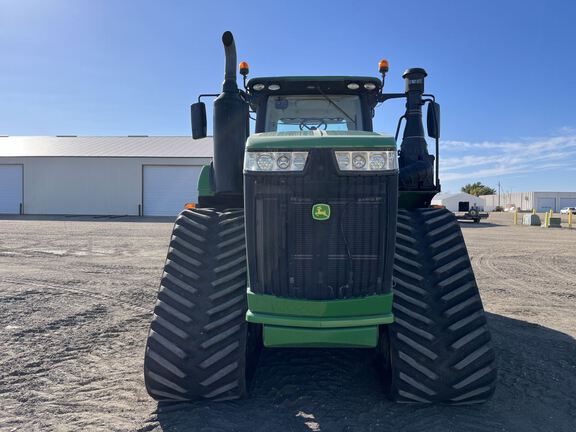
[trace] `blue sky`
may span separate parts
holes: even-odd
[[[409,67],[423,67],[428,71],[427,90],[435,94],[442,106],[441,176],[445,191],[456,191],[465,182],[480,181],[495,186],[499,180],[504,190],[576,190],[576,28],[573,22],[576,12],[576,1],[412,1],[409,8],[404,1],[271,1],[101,0],[0,0],[0,135],[190,135],[189,106],[200,92],[218,92],[223,74],[223,58],[220,37],[224,29],[234,31],[240,58],[249,61],[252,75],[377,75],[377,62],[386,57],[390,63],[386,91],[402,91],[402,71]],[[375,124],[377,131],[393,132],[404,107],[400,101],[388,101],[377,113]]]

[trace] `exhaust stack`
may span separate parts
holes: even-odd
[[[400,149],[399,164],[400,171],[399,176],[399,186],[401,190],[428,190],[434,188],[434,156],[429,154],[422,121],[422,107],[424,103],[422,99],[424,91],[424,82],[427,75],[426,70],[419,68],[412,68],[405,71],[403,75],[406,87],[405,89],[407,97],[405,118],[406,124]]]
[[[235,91],[238,89],[236,79],[236,71],[237,55],[236,48],[233,36],[231,32],[227,31],[222,34],[222,41],[224,46],[225,56],[225,78],[223,84],[223,92],[230,91]]]
[[[213,127],[214,156],[213,161],[213,176],[216,193],[235,194],[242,194],[243,180],[242,174],[245,142],[249,134],[249,126],[248,105],[241,96],[236,81],[236,67],[237,57],[235,43],[232,33],[228,31],[223,34],[222,39],[225,55],[225,73],[222,92],[214,102]]]

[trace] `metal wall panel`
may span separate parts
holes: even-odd
[[[23,165],[0,165],[0,214],[19,214],[23,200]]]
[[[541,197],[537,199],[537,210],[540,212],[545,212],[551,210],[556,211],[556,199],[554,198]]]
[[[576,207],[576,198],[563,198],[561,197],[559,201],[559,208],[556,210],[559,210],[566,207]]]
[[[195,166],[143,165],[143,210],[144,216],[176,216],[184,207],[185,203],[190,202],[197,202],[197,185],[201,167]]]

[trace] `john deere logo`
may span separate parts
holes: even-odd
[[[313,219],[322,221],[323,220],[328,220],[330,217],[331,213],[331,209],[329,205],[327,204],[315,204],[312,208],[312,215]]]

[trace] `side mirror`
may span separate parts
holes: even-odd
[[[207,130],[206,107],[203,102],[199,102],[191,105],[191,113],[192,133],[193,139],[198,139],[207,137]]]
[[[428,103],[427,112],[427,131],[429,136],[436,139],[440,138],[440,105],[437,103],[432,101]]]

